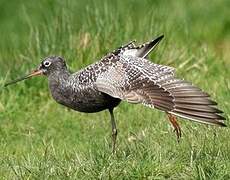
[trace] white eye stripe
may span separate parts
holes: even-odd
[[[43,64],[45,67],[49,67],[51,64],[51,62],[47,60],[43,62]]]

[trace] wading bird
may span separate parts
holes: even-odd
[[[168,114],[168,117],[174,128],[178,139],[181,137],[181,130],[179,124],[177,123],[176,116],[203,123],[224,126],[224,117],[219,114],[224,113],[216,107],[217,103],[211,100],[208,94],[204,92],[199,88],[184,80],[176,78],[174,74],[174,68],[162,65],[155,64],[147,59],[148,54],[154,49],[163,37],[162,35],[156,39],[138,46],[133,41],[119,48],[108,54],[99,61],[84,68],[75,73],[71,74],[68,70],[64,58],[57,56],[51,56],[44,59],[38,68],[28,75],[4,85],[7,86],[24,79],[39,75],[44,75],[48,77],[49,88],[53,98],[59,103],[72,109],[80,112],[93,113],[105,110],[109,110],[111,118],[112,132],[112,149],[115,153],[115,147],[117,134],[117,130],[113,110],[123,100],[133,104],[141,103],[149,107],[158,109]]]

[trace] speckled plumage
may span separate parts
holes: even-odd
[[[152,75],[156,76],[155,79],[157,79],[158,73],[157,72],[158,68],[168,70],[172,70],[174,69],[169,67],[153,64],[149,61],[145,59],[136,57],[135,56],[138,55],[136,51],[142,48],[152,42],[157,45],[159,39],[163,38],[161,36],[160,38],[142,45],[140,46],[135,46],[134,41],[122,46],[110,53],[104,57],[99,61],[75,73],[70,75],[67,70],[62,72],[54,73],[49,77],[48,75],[49,82],[49,86],[52,94],[55,100],[60,103],[78,111],[91,113],[92,112],[96,112],[117,106],[121,100],[120,96],[117,98],[112,96],[106,92],[100,91],[99,92],[98,88],[103,77],[108,81],[115,81],[118,76],[120,76],[120,80],[124,81],[132,79],[131,75],[135,75],[137,69],[134,68],[128,69],[129,64],[137,65],[141,68],[143,68],[147,65],[151,65],[154,69],[149,69],[156,71]],[[124,72],[126,66],[128,71],[129,76],[127,80],[120,71],[120,74],[114,74],[114,76],[108,76],[107,74],[114,70],[118,70],[122,67]],[[63,58],[57,57],[49,57],[44,60],[45,61],[50,59],[51,61],[55,58],[59,58],[60,60]],[[128,88],[128,84],[124,84],[124,90]],[[120,87],[116,90],[117,94]],[[64,76],[68,76],[68,78],[62,77]],[[56,79],[59,79],[58,84]],[[131,54],[135,52],[134,56]],[[125,83],[129,83],[128,81]],[[110,83],[106,84],[109,85]]]
[[[121,100],[124,100],[131,103],[141,103],[147,106],[154,108],[189,119],[210,124],[218,124],[222,125],[224,118],[220,115],[221,111],[215,108],[216,103],[210,99],[208,94],[203,92],[202,90],[188,82],[176,78],[174,73],[175,69],[167,66],[155,64],[142,56],[146,57],[146,55],[137,56],[138,49],[145,47],[145,45],[135,46],[134,42],[131,42],[126,45],[121,47],[105,56],[99,61],[73,74],[69,74],[66,68],[66,73],[62,73],[50,78],[48,75],[51,92],[55,100],[62,104],[78,111],[91,113],[115,107],[118,105]],[[46,59],[61,58],[59,57],[47,57]],[[60,79],[61,82],[56,83],[55,79]],[[64,78],[65,75],[69,77]]]
[[[210,124],[225,126],[224,121],[224,117],[220,115],[222,112],[216,108],[217,103],[211,100],[208,94],[204,92],[199,88],[184,80],[179,79],[175,77],[175,69],[170,67],[153,63],[147,59],[148,54],[154,49],[163,37],[162,35],[156,39],[138,46],[132,41],[108,54],[99,61],[71,75],[68,70],[64,59],[57,56],[52,56],[44,59],[38,69],[34,73],[35,75],[40,74],[45,74],[48,78],[49,86],[52,96],[57,102],[77,111],[91,113],[108,109],[111,116],[113,144],[113,152],[115,149],[115,144],[117,132],[115,121],[113,113],[113,109],[123,100],[132,103],[141,103],[149,107],[158,109],[167,113],[170,121],[175,128],[178,137],[181,137],[181,131],[174,115],[195,121]],[[23,79],[33,76],[33,74],[22,78]]]

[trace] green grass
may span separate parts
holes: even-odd
[[[46,78],[40,76],[5,89],[1,88],[0,95],[0,178],[5,179],[169,179],[230,179],[230,155],[229,128],[222,128],[203,125],[180,119],[180,123],[183,130],[183,138],[177,143],[175,134],[170,126],[164,113],[139,105],[133,105],[123,102],[115,111],[119,131],[118,138],[118,147],[116,156],[111,154],[111,129],[108,111],[95,114],[86,114],[72,111],[57,104],[50,96]],[[50,0],[32,1],[8,1],[0,0],[1,9],[0,16],[0,87],[8,80],[13,79],[26,73],[38,66],[42,58],[54,54],[60,55],[66,58],[69,68],[74,71],[94,62],[113,49],[133,39],[144,42],[164,33],[165,37],[151,57],[153,62],[177,67],[177,75],[189,80],[211,94],[225,113],[226,123],[229,127],[230,109],[230,78],[229,73],[230,63],[229,59],[230,35],[230,13],[229,8],[230,4],[228,0],[212,1],[188,1],[149,1],[128,0],[124,1],[54,1]]]

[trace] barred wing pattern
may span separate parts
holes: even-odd
[[[155,64],[146,59],[132,56],[119,55],[115,57],[116,59],[114,65],[109,67],[108,70],[99,75],[95,83],[99,91],[108,94],[113,97],[118,98],[133,103],[141,103],[147,106],[154,108],[185,118],[202,123],[213,124],[217,124],[222,126],[226,125],[222,122],[225,118],[220,115],[221,111],[216,108],[217,103],[211,100],[208,94],[204,92],[190,83],[176,78],[175,77],[173,68],[166,66]]]

